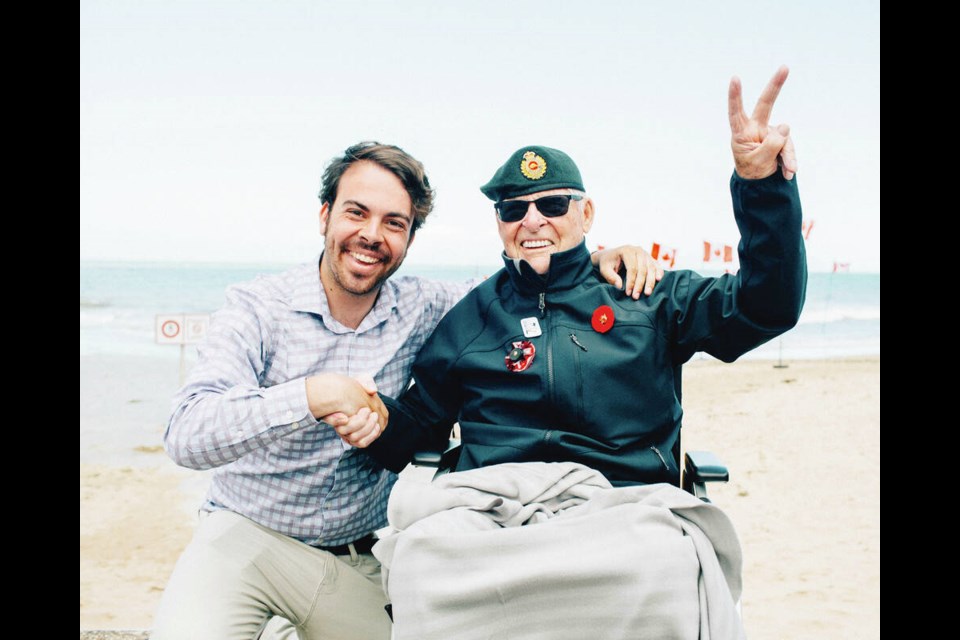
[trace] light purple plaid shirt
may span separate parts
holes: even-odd
[[[396,477],[356,449],[344,444],[330,426],[314,419],[308,408],[304,378],[318,373],[373,374],[380,391],[395,398],[408,386],[412,361],[443,315],[476,283],[435,282],[412,277],[394,277],[384,283],[375,305],[355,331],[333,319],[319,280],[318,261],[228,289],[226,306],[213,315],[199,358],[184,387],[177,393],[164,440],[168,454],[180,465],[198,469],[215,468],[203,510],[229,509],[273,530],[314,545],[337,545],[349,542],[386,525],[386,500]]]

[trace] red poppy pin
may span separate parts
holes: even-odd
[[[533,343],[527,340],[512,342],[512,348],[505,357],[505,363],[508,371],[517,372],[523,371],[527,369],[533,361],[535,354],[535,347]]]
[[[591,323],[592,328],[599,333],[605,333],[612,328],[615,319],[613,309],[607,305],[600,305],[593,313]]]

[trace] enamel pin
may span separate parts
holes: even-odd
[[[591,322],[591,325],[594,330],[602,334],[608,332],[612,327],[614,323],[614,313],[612,308],[607,305],[601,305],[594,311]]]

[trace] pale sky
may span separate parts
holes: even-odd
[[[652,243],[678,247],[679,266],[699,268],[702,240],[735,243],[738,239],[727,186],[732,169],[726,99],[731,75],[742,77],[747,112],[780,63],[792,69],[771,120],[790,124],[799,160],[798,180],[806,218],[816,222],[807,247],[811,270],[828,270],[837,259],[859,272],[880,270],[880,13],[878,1],[703,2],[498,2],[116,1],[80,0],[80,259],[297,263],[311,259],[322,247],[317,224],[319,178],[326,161],[356,141],[373,139],[399,145],[423,162],[438,194],[437,206],[407,256],[410,264],[498,265],[500,249],[492,206],[477,189],[516,148],[536,144],[561,148],[576,160],[598,213],[588,244]]]

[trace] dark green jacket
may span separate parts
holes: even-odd
[[[584,245],[553,255],[548,276],[540,277],[523,261],[519,272],[512,262],[469,294],[447,314],[423,348],[413,366],[414,385],[397,400],[385,399],[391,414],[388,428],[367,452],[391,470],[400,471],[416,450],[434,448],[445,442],[452,423],[459,420],[463,447],[457,470],[518,461],[577,461],[600,471],[614,484],[677,482],[679,473],[672,451],[679,438],[682,412],[679,395],[679,367],[700,350],[728,362],[796,325],[805,297],[806,267],[796,180],[787,182],[778,174],[762,180],[730,179],[734,208],[741,235],[739,274],[707,279],[689,271],[668,271],[651,296],[635,301],[599,279]],[[514,342],[524,340],[521,319],[537,317],[543,334],[530,340],[537,350],[530,366],[522,372],[509,371],[504,361]],[[604,334],[594,330],[590,321],[600,305],[612,307],[614,325]]]

